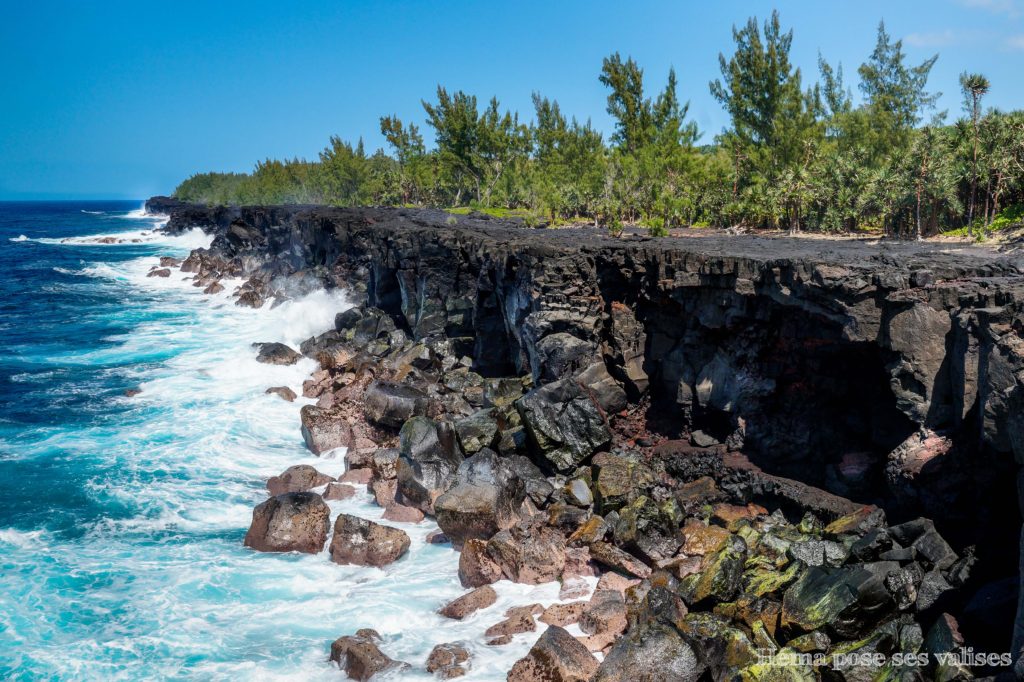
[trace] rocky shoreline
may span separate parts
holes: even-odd
[[[155,197],[146,209],[170,215],[168,231],[201,228],[215,236],[212,246],[154,270],[155,277],[178,267],[211,294],[227,279],[243,278],[236,303],[258,307],[323,287],[344,287],[358,304],[297,349],[266,343],[253,350],[262,362],[287,363],[314,357],[321,367],[303,386],[302,436],[316,455],[345,446],[347,473],[336,481],[305,465],[268,480],[269,499],[255,509],[245,544],[258,550],[320,552],[326,545],[335,563],[384,566],[403,557],[411,540],[401,530],[343,514],[331,530],[326,503],[367,484],[389,519],[414,522],[431,515],[460,554],[459,577],[468,593],[439,611],[457,619],[493,602],[491,584],[501,579],[530,584],[561,581],[564,604],[517,606],[480,636],[495,646],[547,625],[535,647],[508,672],[512,680],[799,679],[966,679],[975,674],[1012,674],[1005,660],[963,662],[942,657],[971,643],[984,652],[1009,652],[1019,521],[1015,481],[1022,434],[1018,421],[1022,280],[1017,261],[969,249],[730,238],[614,240],[591,230],[532,230],[510,222],[416,210],[303,207],[204,208]],[[371,630],[339,634],[330,657],[355,680],[411,664],[450,679],[472,670],[469,653],[455,642],[437,647],[428,661],[392,662]],[[268,387],[287,401],[290,389]]]

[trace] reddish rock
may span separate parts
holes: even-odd
[[[590,553],[592,560],[606,567],[640,578],[648,578],[652,570],[639,559],[609,543],[597,542],[590,545]]]
[[[601,576],[594,591],[603,590],[615,590],[624,595],[628,589],[641,583],[640,579],[629,578],[614,572],[608,572],[601,575]]]
[[[141,389],[129,389],[125,390],[124,395],[127,397],[134,397],[142,393]]]
[[[712,521],[724,527],[731,532],[735,532],[740,526],[742,521],[751,521],[762,515],[767,515],[767,510],[763,507],[753,504],[749,504],[745,506],[736,505],[725,503],[720,503],[713,506],[712,511]]]
[[[539,619],[542,623],[564,627],[578,622],[588,603],[583,601],[577,601],[568,603],[554,604],[546,609]]]
[[[559,593],[559,599],[563,600],[585,598],[590,594],[591,589],[587,581],[581,578],[571,578],[563,580]]]
[[[497,599],[497,594],[489,584],[475,589],[447,604],[439,610],[440,615],[453,619],[461,620],[478,610],[493,605]]]
[[[379,567],[387,565],[395,561],[407,552],[411,543],[409,537],[404,531],[379,524],[347,514],[340,514],[335,522],[334,533],[330,547],[331,559],[337,563]]]
[[[584,645],[562,628],[557,626],[550,626],[541,636],[527,655],[515,664],[508,674],[507,678],[509,682],[589,682],[597,672],[598,662]]]
[[[484,634],[488,645],[502,645],[508,643],[514,635],[537,630],[534,615],[543,612],[543,607],[537,604],[527,606],[510,608],[506,613],[506,619],[488,628]]]
[[[338,480],[339,482],[360,484],[365,485],[369,484],[372,479],[372,470],[365,468],[361,468],[359,469],[351,469],[345,472]]]
[[[406,506],[398,503],[392,503],[386,507],[382,517],[383,519],[395,522],[414,523],[420,523],[425,517],[422,511],[413,507]]]
[[[487,543],[481,540],[471,539],[465,543],[460,553],[458,574],[462,585],[466,587],[478,587],[496,582],[503,578],[501,567],[487,555]]]
[[[295,552],[316,553],[321,551],[328,535],[330,510],[319,494],[308,492],[293,492],[272,497],[254,508],[251,525],[244,539],[244,545],[259,551],[274,552]]]
[[[336,448],[351,446],[353,441],[352,429],[341,415],[315,406],[305,405],[300,412],[302,427],[301,432],[307,447],[315,454],[319,455]]]
[[[302,492],[333,482],[334,478],[320,472],[310,465],[295,465],[287,469],[279,475],[268,479],[266,486],[271,495],[274,496],[289,492]]]
[[[596,591],[582,613],[579,621],[581,630],[589,635],[610,633],[615,637],[625,631],[627,624],[627,617],[625,601],[622,593],[613,589],[601,589]]]
[[[382,652],[374,641],[373,631],[361,630],[354,636],[343,636],[331,644],[330,660],[338,665],[347,675],[351,679],[362,681],[370,680],[373,676],[390,669],[405,665],[390,658]]]
[[[537,584],[554,581],[560,577],[564,569],[566,557],[564,537],[556,531],[545,526],[539,526],[528,529],[515,528],[497,533],[487,544],[487,553],[494,562],[499,565],[504,576],[514,582],[526,584]]]
[[[563,580],[582,577],[596,577],[599,572],[596,566],[591,560],[590,552],[588,547],[570,547],[565,550],[565,555],[566,559],[562,575]]]
[[[377,504],[382,507],[387,507],[395,502],[397,489],[397,481],[392,480],[375,480],[370,485],[370,489]]]
[[[225,290],[224,286],[217,281],[213,281],[207,286],[203,289],[203,293],[211,295],[220,293]]]
[[[452,679],[466,675],[467,669],[461,665],[469,661],[470,654],[463,646],[453,643],[444,643],[434,647],[429,656],[426,663],[427,672],[433,673],[442,679]]]
[[[343,500],[353,497],[357,491],[353,486],[343,483],[333,482],[328,485],[322,497],[326,500]]]

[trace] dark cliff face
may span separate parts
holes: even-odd
[[[348,288],[357,299],[387,311],[416,337],[464,337],[481,375],[531,374],[536,384],[548,383],[602,361],[633,403],[649,402],[648,427],[668,435],[698,429],[749,454],[765,469],[813,483],[854,499],[971,526],[1014,511],[1015,455],[1024,457],[1024,431],[1018,417],[1024,354],[1020,337],[1024,279],[1015,261],[978,248],[716,235],[655,239],[633,236],[615,240],[594,229],[532,230],[515,223],[427,210],[300,207],[204,208],[154,198],[149,210],[171,213],[170,231],[199,227],[217,235],[210,252],[240,264],[244,274],[278,291],[299,279]]]

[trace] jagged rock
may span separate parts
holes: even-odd
[[[521,417],[532,446],[540,457],[556,470],[566,472],[577,466],[580,462],[610,441],[611,435],[598,407],[576,382],[570,379],[563,379],[532,390],[515,403]]]
[[[655,479],[654,473],[635,456],[602,453],[594,458],[594,465],[597,471],[595,492],[601,510],[603,514],[621,507],[634,497],[643,493],[644,489],[652,484]]]
[[[380,673],[406,665],[388,657],[378,647],[374,640],[372,631],[362,631],[354,636],[344,636],[334,641],[331,646],[330,660],[344,670],[349,678],[365,682]]]
[[[538,604],[508,609],[505,620],[488,627],[484,634],[487,643],[491,645],[500,645],[509,643],[514,635],[537,630],[534,615],[543,612],[543,608]]]
[[[424,392],[414,387],[387,381],[373,381],[365,391],[363,401],[364,414],[369,421],[389,427],[399,428],[409,419],[414,416],[425,416],[428,405],[428,397]]]
[[[875,562],[836,569],[822,568],[810,568],[786,590],[783,599],[782,623],[795,627],[807,632],[827,626],[840,635],[854,637],[863,633],[865,626],[878,620],[887,610],[895,609],[895,603],[885,585],[885,579],[889,573],[899,570],[899,564],[894,562]]]
[[[740,589],[747,553],[746,543],[740,537],[731,535],[726,540],[723,547],[716,552],[707,556],[698,572],[683,579],[681,594],[688,604],[697,604],[709,599],[721,602],[731,600]]]
[[[303,492],[333,482],[334,478],[318,471],[310,465],[295,465],[287,469],[280,475],[271,477],[267,482],[267,488],[271,496],[274,496],[289,492]]]
[[[683,538],[679,531],[682,520],[682,512],[674,498],[669,498],[659,504],[642,494],[619,511],[619,517],[614,527],[614,540],[618,546],[651,562],[668,558],[674,555],[683,543]]]
[[[268,343],[255,343],[253,345],[258,351],[256,360],[260,363],[282,365],[292,365],[302,358],[301,354],[284,344],[275,342]]]
[[[467,669],[461,665],[469,661],[470,655],[466,648],[458,644],[452,643],[444,643],[434,647],[426,662],[426,668],[428,672],[436,674],[441,679],[452,679],[466,675]]]
[[[330,450],[341,447],[350,447],[353,442],[352,429],[341,414],[307,404],[299,411],[302,424],[301,432],[306,445],[314,454],[320,455]]]
[[[516,474],[524,484],[525,493],[538,508],[546,505],[554,491],[554,487],[547,479],[539,468],[527,457],[518,455],[505,458],[512,464]]]
[[[468,417],[455,421],[454,427],[463,451],[469,454],[475,453],[485,448],[492,448],[495,444],[495,440],[498,434],[498,423],[491,414],[489,409],[477,411]]]
[[[375,480],[370,485],[370,491],[377,505],[386,508],[396,501],[397,485],[397,480],[393,479]]]
[[[598,663],[591,653],[577,640],[562,628],[557,626],[549,626],[524,658],[517,661],[508,674],[508,682],[589,682],[597,671]]]
[[[168,278],[171,273],[170,269],[166,268],[152,269],[147,275],[147,277],[157,277]]]
[[[590,547],[590,553],[593,560],[598,563],[618,571],[641,578],[649,577],[651,573],[651,568],[632,555],[610,544],[602,542],[594,542]]]
[[[244,540],[244,545],[259,551],[272,552],[294,552],[317,553],[322,550],[328,534],[330,510],[319,494],[308,492],[291,492],[272,497],[254,508],[252,522]]]
[[[538,584],[555,580],[561,575],[565,565],[565,539],[559,532],[544,526],[525,529],[517,527],[497,533],[486,543],[487,555],[499,566],[504,577],[514,582],[529,584]]]
[[[291,388],[284,386],[274,387],[266,389],[265,394],[275,394],[287,402],[293,402],[298,396]]]
[[[493,605],[497,599],[497,594],[490,585],[484,585],[473,590],[452,601],[440,609],[439,613],[444,617],[461,620],[478,610]]]
[[[488,585],[502,579],[503,575],[501,566],[488,555],[486,542],[476,539],[469,539],[464,545],[460,553],[458,573],[462,585],[467,588]]]
[[[396,561],[408,551],[411,541],[404,531],[346,514],[339,514],[334,526],[334,532],[329,551],[334,563],[381,567]]]
[[[627,625],[626,612],[626,605],[622,593],[612,589],[604,589],[595,591],[580,617],[579,621],[580,629],[586,634],[609,634],[614,637],[625,631]]]
[[[371,469],[367,468],[352,468],[343,473],[338,479],[339,482],[363,485],[367,485],[373,480],[373,473]]]
[[[705,673],[705,666],[701,659],[701,654],[674,628],[662,625],[655,625],[635,633],[631,632],[618,640],[601,663],[594,678],[595,682],[659,682],[664,679],[682,682],[697,682]]]
[[[500,530],[510,527],[518,519],[517,512],[524,499],[524,486],[510,463],[489,449],[483,449],[460,463],[456,473],[454,484],[434,502],[434,512],[439,526],[457,547],[469,538],[488,539]]]
[[[391,448],[376,450],[371,456],[368,465],[372,469],[375,479],[380,480],[389,480],[397,478],[398,461],[400,457],[399,449]]]
[[[398,491],[406,501],[427,514],[434,514],[434,503],[452,484],[463,457],[457,446],[454,432],[449,423],[438,422],[422,417],[413,417],[404,424],[400,433],[400,456],[397,469]]]

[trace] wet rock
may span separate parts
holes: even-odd
[[[352,679],[364,682],[371,679],[375,675],[405,665],[390,658],[379,649],[370,631],[359,631],[363,633],[352,636],[344,636],[334,641],[331,646],[330,660],[335,663]]]
[[[141,389],[129,389],[125,390],[124,395],[129,398],[134,397],[142,393]]]
[[[404,424],[400,433],[400,456],[397,469],[398,491],[408,503],[428,514],[434,514],[434,503],[452,484],[463,457],[456,444],[454,431],[447,422],[438,422],[422,417],[414,417]]]
[[[543,612],[543,608],[538,603],[534,605],[510,608],[506,613],[506,619],[488,628],[484,634],[486,642],[490,645],[501,645],[510,642],[514,635],[536,630],[535,615]]]
[[[266,485],[270,495],[274,496],[289,492],[303,492],[333,482],[334,478],[318,471],[310,465],[297,465],[287,468],[282,474],[269,478]]]
[[[510,527],[518,518],[517,512],[525,496],[524,486],[510,462],[489,449],[483,449],[461,462],[456,472],[454,484],[434,502],[434,512],[439,526],[458,548],[467,539],[488,539],[500,530]]]
[[[215,281],[207,285],[203,290],[203,294],[213,295],[224,292],[225,288],[219,281]]]
[[[302,425],[301,432],[306,445],[315,455],[320,455],[330,450],[341,447],[350,447],[353,443],[352,429],[341,414],[311,405],[302,406],[300,416]]]
[[[425,541],[428,544],[447,544],[451,541],[444,533],[439,530],[437,530],[430,533],[426,536]]]
[[[338,478],[339,482],[352,484],[367,485],[373,480],[373,473],[371,469],[367,468],[354,468],[346,471],[342,476]]]
[[[531,445],[539,456],[551,467],[558,471],[567,472],[610,441],[611,435],[598,407],[576,382],[569,379],[563,379],[532,390],[515,403],[521,417]]]
[[[324,500],[344,500],[353,497],[357,492],[354,487],[345,483],[333,482],[328,484],[323,495]]]
[[[159,261],[160,267],[164,267],[168,268],[175,267],[180,267],[182,261],[177,258],[166,256],[162,256]]]
[[[272,497],[254,508],[252,522],[244,540],[244,545],[258,551],[273,552],[291,552],[317,553],[322,550],[328,534],[330,510],[319,494],[308,492],[291,492]]]
[[[469,539],[464,545],[460,553],[458,573],[461,584],[465,587],[478,587],[491,584],[503,578],[501,567],[487,554],[487,543],[477,539]]]
[[[334,526],[334,534],[330,547],[331,558],[334,563],[381,567],[396,561],[407,552],[411,544],[408,536],[404,531],[379,524],[347,514],[339,514]]]
[[[516,662],[508,674],[508,682],[589,682],[597,671],[598,663],[591,653],[577,640],[564,629],[557,626],[550,626],[541,636],[525,657]]]
[[[292,402],[297,398],[297,394],[290,388],[285,386],[281,386],[277,387],[273,387],[266,389],[265,394],[275,394],[287,402]]]
[[[292,365],[302,358],[302,355],[285,344],[274,342],[269,343],[256,343],[252,345],[257,349],[257,361],[265,364],[286,365]]]
[[[170,269],[166,268],[152,269],[147,275],[147,277],[157,277],[168,278],[171,273]]]
[[[422,391],[413,387],[389,381],[373,381],[365,391],[363,406],[365,416],[369,421],[389,427],[398,428],[413,416],[425,416],[428,405],[428,396]]]
[[[425,517],[422,511],[416,508],[396,503],[391,503],[385,507],[385,511],[382,515],[383,519],[395,522],[412,523],[420,523]]]
[[[438,611],[441,615],[451,619],[462,620],[476,611],[493,605],[497,599],[497,594],[489,584],[479,587],[447,604]]]
[[[458,644],[452,643],[444,643],[434,647],[426,662],[426,668],[428,672],[436,674],[441,679],[452,679],[466,675],[467,669],[461,665],[469,661],[470,655],[466,648]]]

